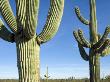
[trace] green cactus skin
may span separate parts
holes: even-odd
[[[0,12],[2,15],[2,16],[6,22],[7,24],[14,33],[18,32],[17,31],[17,25],[15,17],[13,14],[13,13],[9,4],[9,1],[7,0],[0,0]]]
[[[73,34],[78,44],[79,50],[80,53],[82,58],[86,61],[89,61],[90,77],[90,82],[100,82],[100,56],[103,57],[109,54],[110,54],[110,39],[107,38],[109,33],[110,33],[110,26],[106,26],[108,27],[106,28],[104,33],[102,37],[100,37],[102,36],[98,34],[97,30],[97,26],[96,11],[96,0],[89,0],[90,6],[90,21],[86,20],[80,13],[80,9],[77,7],[76,6],[75,11],[76,15],[81,22],[86,25],[90,25],[89,26],[90,42],[86,40],[84,36],[83,35],[82,30],[79,29],[78,32],[76,31],[73,32]],[[84,47],[89,48],[89,54],[87,54],[84,48]]]
[[[9,42],[12,42],[13,44],[14,40],[14,34],[9,31],[4,25],[1,19],[0,21],[0,37],[5,40]]]
[[[46,74],[43,76],[46,78],[46,82],[48,82],[48,80],[50,77],[48,73],[48,67],[47,65]]]
[[[82,16],[80,12],[80,9],[77,7],[75,7],[75,11],[78,18],[83,24],[88,25],[89,25],[89,21]]]
[[[17,54],[17,64],[19,76],[19,82],[40,82],[40,60],[39,56],[40,50],[40,46],[41,44],[46,42],[53,38],[54,36],[57,32],[62,18],[64,6],[64,0],[50,0],[50,6],[48,14],[46,23],[42,31],[39,35],[36,35],[36,28],[38,19],[39,1],[40,0],[15,0],[16,4],[16,19],[12,11],[11,7],[9,3],[9,0],[0,0],[0,12],[4,20],[9,27],[12,32],[11,32],[6,28],[1,19],[0,20],[0,38],[1,38],[6,41],[14,43],[13,42],[17,43],[16,44]]]

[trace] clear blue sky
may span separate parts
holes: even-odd
[[[77,28],[77,27],[82,29],[83,30],[86,37],[88,38],[89,34],[88,31],[89,31],[88,27],[84,25],[77,19],[75,14],[74,12],[74,8],[75,6],[79,6],[84,17],[89,18],[89,0],[65,0],[65,6],[63,18],[59,29],[58,32],[54,38],[50,41],[42,45],[41,46],[40,58],[41,62],[41,76],[44,77],[43,74],[44,76],[46,69],[47,64],[49,68],[49,73],[52,79],[53,78],[63,78],[71,76],[74,76],[78,78],[87,77],[89,77],[89,73],[88,62],[84,61],[80,56],[77,46],[77,44],[72,34],[74,29],[75,31]],[[17,64],[16,59],[16,49],[15,44],[12,44],[4,41],[0,39],[0,78],[18,78]],[[104,31],[104,30],[107,25],[110,25],[110,0],[97,0],[97,10],[98,28],[98,33],[99,31],[102,35]],[[38,23],[37,32],[40,33],[45,23],[46,18],[49,5],[49,0],[40,0],[40,4],[39,17]],[[110,56],[106,56],[108,57],[101,58],[101,76],[104,76],[110,74]],[[15,5],[14,0],[9,0],[14,12],[15,12]]]

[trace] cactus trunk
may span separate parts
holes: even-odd
[[[46,80],[46,82],[48,82],[48,77],[49,79],[48,72],[48,68],[47,66],[47,70],[46,77],[47,75]]]
[[[90,82],[100,82],[100,56],[99,58],[100,54],[94,52],[95,49],[92,49],[91,47],[90,51],[89,55],[90,54],[89,64],[90,68]],[[98,35],[97,30],[97,24],[96,9],[96,3],[95,2],[97,1],[93,0],[90,0],[90,21],[91,21],[89,25],[90,29],[90,39],[91,45],[93,45],[98,42],[98,38],[97,33]]]
[[[95,54],[92,52],[94,51],[90,50],[90,54],[89,63],[90,77],[90,82],[100,82],[100,59],[99,54]],[[92,55],[94,54],[94,56]]]
[[[48,82],[48,80],[50,76],[48,74],[48,68],[47,66],[46,75],[43,76],[46,78],[46,82]]]
[[[95,59],[96,61],[95,65],[96,63],[96,68],[95,71],[96,69],[95,73],[96,71],[95,79],[96,77],[96,82],[100,82],[100,55],[98,54],[97,53],[95,58],[97,59]]]
[[[39,68],[40,63],[39,56],[40,47],[37,43],[35,38],[30,39],[29,41],[25,40],[25,38],[24,38],[20,40],[19,39],[16,43],[17,51],[17,63],[19,74],[19,82],[40,82],[40,72],[39,74],[40,70],[40,66]]]

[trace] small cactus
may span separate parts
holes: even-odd
[[[106,26],[108,27],[106,28],[104,33],[102,37],[97,31],[97,26],[96,11],[96,0],[89,0],[90,6],[90,21],[86,19],[81,15],[80,10],[77,6],[75,9],[75,12],[79,20],[84,24],[89,26],[90,41],[87,41],[83,35],[83,34],[82,30],[79,29],[78,31],[74,31],[73,34],[78,44],[79,51],[81,56],[85,61],[89,61],[90,77],[90,82],[100,82],[100,56],[102,57],[107,55],[110,54],[110,40],[108,37],[107,39],[109,32],[110,34],[110,26]],[[84,48],[84,47],[87,48],[89,48],[89,54],[87,54]]]
[[[43,29],[41,33],[37,35],[36,33],[36,29],[38,18],[39,4],[39,0],[15,0],[16,6],[16,18],[13,13],[13,12],[9,3],[9,0],[0,0],[0,12],[4,20],[10,29],[11,31],[8,30],[3,23],[1,19],[0,20],[0,38],[1,38],[6,41],[13,43],[14,42],[16,43],[17,53],[17,64],[19,75],[19,82],[40,82],[40,57],[39,59],[40,46],[41,44],[46,42],[53,38],[53,37],[57,32],[62,18],[64,6],[64,0],[50,0],[50,6],[46,22]]]
[[[48,80],[50,77],[48,73],[48,67],[47,65],[46,74],[43,76],[45,77],[47,82],[48,82]]]

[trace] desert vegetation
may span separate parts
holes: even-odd
[[[64,0],[50,0],[50,6],[47,17],[46,23],[44,26],[43,30],[38,35],[36,32],[36,28],[38,19],[39,1],[40,0],[35,0],[35,2],[31,0],[15,0],[16,6],[16,16],[14,16],[14,14],[12,10],[10,5],[9,0],[0,0],[0,11],[1,15],[4,20],[3,22],[1,18],[0,21],[0,38],[1,38],[6,41],[13,43],[16,43],[17,57],[17,64],[19,76],[19,79],[1,79],[0,82],[110,82],[110,77],[109,75],[103,78],[100,78],[100,58],[105,56],[109,55],[110,51],[110,40],[108,37],[108,36],[110,32],[110,26],[107,26],[103,35],[100,35],[97,30],[98,26],[97,24],[96,9],[96,0],[89,0],[90,10],[90,20],[85,19],[80,12],[80,10],[77,6],[75,9],[75,12],[78,19],[84,24],[88,26],[90,38],[89,41],[83,36],[83,31],[80,29],[77,30],[79,31],[74,31],[73,34],[78,44],[79,51],[81,56],[84,60],[89,62],[90,78],[77,79],[73,77],[71,77],[67,79],[50,79],[50,77],[48,73],[48,66],[47,69],[46,74],[43,76],[45,77],[44,79],[40,79],[40,57],[39,59],[40,45],[44,43],[45,43],[54,37],[54,36],[57,32],[62,18],[64,6]],[[85,48],[87,48],[89,49],[89,53],[86,52]],[[7,25],[4,24],[4,21],[5,21]],[[6,26],[10,27],[9,28],[8,30]]]
[[[67,79],[48,79],[48,82],[90,82],[88,78],[76,79],[74,78],[76,77],[70,77]],[[0,82],[19,82],[18,79],[1,79]],[[109,75],[105,77],[100,80],[100,82],[110,82],[110,76]],[[40,79],[40,82],[47,82],[47,80],[45,79]]]
[[[38,18],[39,4],[39,0],[34,0],[36,1],[30,0],[15,0],[16,10],[16,16],[14,16],[14,12],[12,10],[10,5],[9,0],[0,0],[0,13],[8,26],[9,27],[11,31],[8,30],[2,20],[0,18],[0,38],[1,38],[6,41],[13,43],[15,42],[16,43],[17,55],[17,64],[19,75],[19,82],[39,82],[40,80],[40,70],[39,72],[40,66],[40,57],[39,59],[40,45],[43,43],[45,43],[51,39],[56,34],[60,24],[62,18],[64,6],[64,0],[50,0],[50,7],[48,13],[46,24],[45,23],[44,28],[40,34],[38,34],[36,33],[36,29]]]
[[[74,31],[73,34],[78,44],[79,51],[81,56],[84,60],[89,62],[90,79],[90,82],[100,82],[100,57],[105,57],[103,56],[109,55],[110,51],[109,48],[110,50],[110,38],[109,40],[108,36],[110,32],[110,26],[107,26],[103,35],[100,35],[97,30],[98,26],[97,28],[98,25],[97,24],[96,7],[96,0],[89,0],[90,10],[90,20],[85,19],[82,15],[81,16],[80,10],[77,6],[75,9],[75,11],[76,15],[80,21],[84,24],[88,26],[90,39],[88,40],[90,41],[86,40],[86,39],[83,34],[83,31],[80,29],[77,30],[79,31]],[[89,49],[89,53],[88,54],[85,50],[85,48],[88,48]]]

